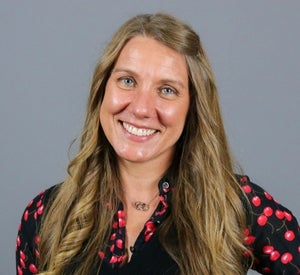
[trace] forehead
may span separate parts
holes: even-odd
[[[119,56],[116,62],[115,67],[124,67],[131,70],[136,71],[139,73],[147,72],[158,73],[156,74],[163,73],[169,75],[175,75],[182,78],[187,81],[188,77],[188,73],[186,61],[184,55],[171,48],[166,46],[153,38],[144,36],[138,36],[129,40],[125,45],[121,51]]]

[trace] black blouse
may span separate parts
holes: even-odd
[[[245,234],[244,241],[255,257],[253,269],[262,274],[300,274],[300,229],[296,219],[290,211],[273,199],[271,195],[257,185],[251,182],[248,177],[244,176],[239,179],[243,191],[250,202],[251,209],[246,208],[248,225],[244,230]],[[129,247],[133,253],[130,262],[126,263],[125,245],[125,231],[126,225],[125,214],[121,203],[113,221],[110,241],[105,251],[98,251],[99,261],[103,260],[100,270],[96,270],[91,274],[129,274],[168,275],[179,274],[178,266],[164,250],[158,239],[157,229],[169,213],[171,190],[168,178],[162,178],[159,183],[159,194],[160,202],[150,219],[146,222],[133,247]],[[26,207],[19,227],[16,246],[16,271],[18,275],[34,274],[38,273],[37,262],[39,255],[38,246],[39,240],[38,231],[44,210],[54,186],[38,194]],[[249,253],[245,251],[244,258],[249,257]]]

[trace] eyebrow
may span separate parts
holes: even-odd
[[[180,81],[174,79],[164,78],[166,79],[161,79],[160,82],[163,83],[169,83],[171,84],[180,86],[182,88],[187,88],[189,87],[185,87],[185,85]],[[121,68],[115,68],[117,69],[113,69],[111,73],[121,73],[119,72],[127,73],[134,76],[137,76],[137,73],[129,69]]]

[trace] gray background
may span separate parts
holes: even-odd
[[[169,12],[190,23],[201,36],[215,72],[229,140],[234,154],[246,173],[256,182],[264,187],[275,197],[300,217],[299,199],[300,157],[299,89],[300,85],[299,55],[300,43],[300,1],[294,1],[197,1],[165,1],[161,0],[142,1],[1,1],[0,6],[0,182],[1,186],[0,201],[1,232],[0,239],[0,274],[14,274],[14,256],[17,227],[24,207],[39,191],[64,179],[66,166],[68,162],[68,148],[71,141],[80,131],[85,112],[85,106],[93,69],[102,49],[118,26],[136,13],[163,11]]]

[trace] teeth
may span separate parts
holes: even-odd
[[[141,128],[137,128],[124,122],[123,123],[123,127],[130,133],[137,136],[148,136],[153,134],[157,131],[156,130],[146,129]]]

